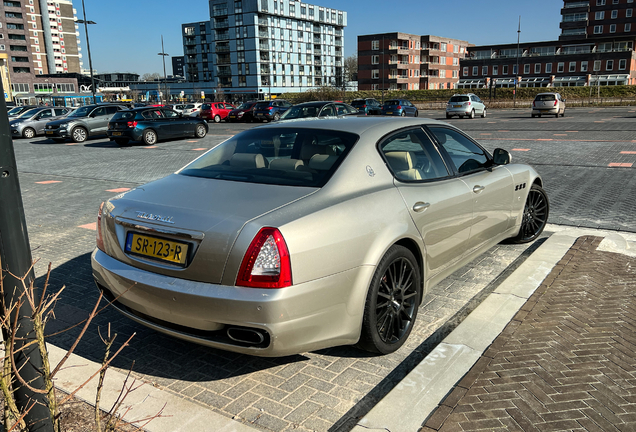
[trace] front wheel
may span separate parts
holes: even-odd
[[[421,277],[418,263],[410,250],[402,246],[394,245],[387,252],[380,262],[373,276],[366,300],[360,340],[357,345],[360,349],[382,354],[388,354],[396,351],[405,343],[415,323],[420,302]]]
[[[147,145],[152,145],[156,144],[158,139],[157,134],[154,130],[149,129],[145,131],[144,132],[142,138],[144,144]]]
[[[207,132],[206,127],[202,124],[200,124],[196,126],[195,131],[195,136],[198,138],[202,138],[206,136]]]
[[[72,132],[72,137],[73,141],[77,143],[81,143],[86,141],[88,136],[87,130],[82,127],[76,127]]]
[[[35,129],[28,127],[24,129],[22,133],[23,138],[28,139],[34,138],[36,135]]]
[[[547,223],[549,212],[549,202],[546,192],[539,186],[535,184],[530,189],[524,208],[520,230],[517,236],[512,238],[510,242],[517,243],[526,243],[535,240],[543,231]]]
[[[487,114],[487,109],[486,111],[485,107],[481,115],[482,118],[486,118]]]

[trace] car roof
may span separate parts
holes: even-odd
[[[447,123],[436,120],[421,117],[413,118],[402,117],[360,116],[341,116],[343,117],[293,119],[283,122],[272,122],[258,128],[297,128],[335,130],[345,132],[360,134],[372,129],[377,129],[378,133],[383,135],[401,127],[407,127],[423,125],[440,125],[449,126]]]

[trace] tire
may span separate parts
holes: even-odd
[[[403,112],[399,115],[402,117],[405,117],[406,115],[404,111],[401,111]]]
[[[403,246],[393,245],[386,253],[378,265],[371,282],[366,300],[360,340],[356,347],[375,353],[386,354],[394,352],[405,343],[414,325],[417,315],[421,294],[421,278],[419,266],[412,252]]]
[[[414,116],[414,117],[418,117],[419,115],[419,113],[416,109]]]
[[[538,114],[537,117],[540,118],[543,116],[540,114]]]
[[[153,130],[152,129],[148,129],[144,131],[142,138],[143,143],[146,145],[153,145],[157,143],[158,139],[157,133]]]
[[[123,138],[117,138],[114,140],[116,144],[120,146],[124,146],[128,144],[129,143],[129,139]]]
[[[214,119],[215,124],[216,123],[220,123],[221,122],[221,118],[220,115],[216,114],[213,119]]]
[[[23,130],[22,135],[23,138],[28,139],[34,138],[36,135],[36,131],[32,128],[28,127]]]
[[[446,119],[449,119],[453,117],[449,114],[446,114]]]
[[[86,141],[88,137],[88,133],[86,129],[78,126],[74,128],[71,134],[72,140],[77,143],[82,143]]]
[[[278,121],[280,119],[280,115],[277,111],[276,113],[274,113],[273,117],[273,121]]]
[[[542,232],[546,226],[549,214],[549,201],[546,192],[539,186],[535,184],[530,189],[524,208],[520,229],[518,235],[510,239],[512,243],[527,243],[536,239]]]
[[[52,138],[52,140],[56,143],[63,143],[67,140],[63,138]]]
[[[535,114],[531,114],[531,117],[534,118],[537,116]]]
[[[195,137],[198,138],[202,138],[206,136],[207,134],[207,130],[204,124],[197,124],[195,128]]]
[[[469,117],[470,119],[474,119],[475,117],[475,113],[474,109],[470,112]]]
[[[565,111],[564,109],[561,115],[561,117],[564,117],[565,115]]]
[[[487,111],[485,107],[481,115],[482,118],[486,118],[487,114]]]
[[[555,118],[559,118],[559,115],[558,110],[556,114],[555,113]]]

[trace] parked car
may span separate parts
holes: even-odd
[[[254,108],[253,115],[256,120],[261,121],[277,121],[283,113],[289,109],[292,105],[291,103],[285,100],[274,100],[272,101],[262,101],[257,103]]]
[[[228,116],[226,120],[230,122],[236,122],[241,121],[246,122],[250,122],[254,121],[253,110],[258,101],[249,101],[243,103],[237,108],[229,112]]]
[[[98,104],[79,107],[66,117],[48,122],[45,127],[45,136],[56,142],[63,142],[70,138],[75,142],[80,143],[85,142],[90,136],[106,135],[108,123],[115,113],[126,108],[125,106],[110,104]]]
[[[382,114],[382,106],[379,101],[373,98],[363,98],[359,99],[355,99],[351,102],[351,106],[357,109],[362,113],[369,115],[377,115]]]
[[[201,108],[201,111],[199,117],[209,122],[209,121],[214,120],[214,122],[218,123],[226,119],[230,111],[237,109],[233,104],[225,102],[213,102],[211,103],[204,103]]]
[[[197,102],[193,103],[189,103],[183,108],[182,113],[184,116],[197,117],[198,117],[200,113],[201,107],[204,104]]]
[[[206,136],[208,129],[206,121],[202,119],[185,116],[170,109],[158,107],[145,107],[122,111],[115,114],[108,124],[107,134],[110,140],[115,142],[119,145],[125,145],[132,141],[140,141],[147,145],[152,145],[163,139],[180,138],[190,136],[198,138],[202,138]]]
[[[559,115],[564,118],[566,105],[565,104],[565,99],[558,93],[541,93],[536,95],[532,105],[531,117],[546,115],[555,115],[558,119]]]
[[[419,113],[417,108],[409,101],[404,99],[391,99],[384,102],[382,106],[381,115],[402,116],[407,116],[418,117]]]
[[[318,101],[314,102],[308,102],[295,105],[286,111],[280,118],[280,120],[287,120],[304,118],[321,117],[321,118],[354,115],[358,115],[361,113],[355,108],[342,102],[322,101]]]
[[[30,110],[34,108],[38,108],[38,106],[34,105],[25,105],[21,106],[17,106],[12,108],[8,110],[8,115],[9,119],[12,119],[17,117],[25,112]]]
[[[487,114],[487,108],[481,99],[474,94],[470,93],[466,94],[456,94],[451,97],[446,107],[446,118],[450,118],[456,115],[460,118],[467,117],[474,118],[476,114],[481,115],[481,117],[485,118]]]
[[[118,195],[102,204],[98,213],[97,247],[92,256],[93,275],[99,289],[126,316],[153,329],[203,345],[257,356],[281,356],[352,343],[372,352],[391,353],[404,344],[416,321],[418,308],[428,289],[505,238],[519,243],[535,240],[546,225],[550,205],[539,174],[525,164],[510,164],[510,153],[498,148],[491,154],[458,128],[433,120],[361,116],[291,122],[277,122],[240,132],[172,175]]]
[[[44,107],[40,108],[34,108],[23,113],[18,117],[10,120],[10,125],[11,133],[14,138],[24,138],[28,139],[33,138],[37,135],[43,135],[46,124],[50,121],[55,119],[62,118],[72,111],[70,108],[60,107]]]

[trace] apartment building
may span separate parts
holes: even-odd
[[[312,87],[341,84],[343,79],[344,29],[347,24],[347,14],[343,11],[305,3],[297,0],[210,0],[210,20],[182,25],[185,62],[184,70],[187,80],[196,84],[193,91],[207,88],[229,93],[257,96],[306,90]]]
[[[494,85],[501,87],[513,87],[517,85],[523,87],[544,87],[636,84],[636,53],[633,48],[636,41],[636,28],[632,32],[632,24],[636,24],[633,14],[634,0],[564,0],[564,6],[561,10],[561,34],[558,41],[549,41],[515,44],[504,44],[470,47],[467,58],[461,59],[460,88],[473,88]]]
[[[364,35],[358,36],[358,89],[363,90],[407,90],[455,88],[459,79],[460,61],[466,54],[469,42],[429,35],[424,36],[395,32],[391,33]]]
[[[174,56],[171,58],[172,66],[172,75],[175,76],[183,77],[184,75],[184,71],[185,57],[183,56]]]

